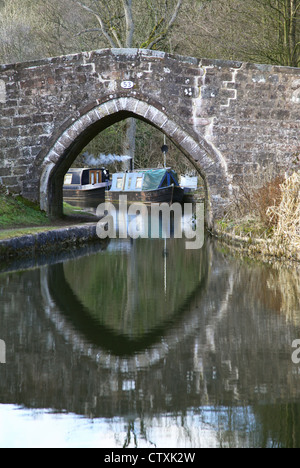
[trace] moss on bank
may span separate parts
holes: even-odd
[[[46,213],[42,212],[37,205],[19,196],[7,195],[2,187],[0,190],[0,230],[13,227],[24,226],[28,227],[31,226],[44,226],[50,223]]]
[[[275,229],[271,226],[267,227],[257,218],[253,217],[245,217],[239,220],[223,219],[216,222],[216,226],[217,230],[223,233],[234,235],[240,237],[247,238],[248,242],[251,242],[251,239],[271,239]]]
[[[10,195],[6,193],[4,188],[0,186],[0,240],[9,239],[29,235],[34,235],[46,231],[50,231],[59,227],[96,221],[97,219],[91,214],[85,212],[76,207],[64,203],[64,217],[60,220],[53,222],[47,217],[46,213],[40,210],[39,206],[20,196]]]

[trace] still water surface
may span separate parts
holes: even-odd
[[[300,447],[300,367],[292,363],[292,342],[300,337],[299,279],[295,272],[242,261],[226,253],[219,244],[208,239],[201,250],[185,250],[185,241],[181,239],[131,240],[115,239],[104,245],[94,245],[64,255],[42,260],[40,266],[27,264],[10,266],[10,270],[0,274],[0,339],[6,343],[6,364],[0,364],[0,447],[176,447]]]

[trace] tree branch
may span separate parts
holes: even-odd
[[[118,47],[121,48],[124,46],[122,44],[119,37],[118,36],[116,31],[114,27],[111,27],[110,29],[111,33],[114,37],[116,41]]]
[[[99,28],[90,28],[92,29],[87,29],[83,30],[78,33],[75,34],[75,37],[78,37],[84,34],[91,32],[101,32],[103,31]]]
[[[169,22],[166,27],[152,42],[148,43],[147,48],[152,49],[156,44],[160,42],[166,37],[170,30],[173,26],[178,16],[183,0],[178,0],[178,1],[173,14]],[[164,17],[163,21],[161,19],[160,22],[161,23],[166,19]],[[158,26],[159,25],[153,29],[155,30]]]
[[[134,24],[132,8],[132,0],[122,0],[125,14],[126,28],[126,34],[125,43],[128,48],[132,47],[134,30]]]
[[[108,41],[111,47],[113,48],[117,48],[118,45],[115,42],[112,37],[108,32],[102,19],[100,15],[91,8],[86,5],[80,1],[76,0],[76,3],[84,9],[93,15],[97,20],[100,25],[101,31],[104,36]]]

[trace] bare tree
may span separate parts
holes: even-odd
[[[28,1],[21,4],[15,3],[11,0],[0,4],[0,56],[1,60],[6,62],[23,60],[23,57],[31,54],[30,45],[30,39],[32,27],[32,10],[28,8]]]
[[[177,52],[191,55],[214,58],[239,60],[264,63],[271,63],[279,65],[299,66],[300,56],[300,0],[189,0],[183,7],[177,33]],[[189,32],[187,37],[187,25],[189,25]]]
[[[179,16],[180,10],[185,0],[145,0],[143,3],[138,0],[112,0],[108,3],[106,0],[74,0],[74,2],[87,12],[91,14],[94,20],[94,26],[77,32],[79,35],[94,32],[98,32],[106,40],[109,47],[116,48],[128,47],[153,48],[163,41],[170,32]]]
[[[277,21],[277,41],[278,45],[277,52],[278,60],[281,64],[289,66],[294,66],[296,67],[300,65],[300,0],[263,0],[266,6]]]
[[[72,0],[34,0],[2,0],[0,3],[0,61],[7,63],[41,58],[47,56],[52,56],[77,52],[80,50],[89,50],[90,44],[86,39],[74,37],[79,28],[84,28],[86,19],[79,8],[74,9],[74,4]]]
[[[133,47],[146,48],[155,48],[164,41],[173,27],[179,15],[180,9],[184,0],[145,0],[142,5],[143,9],[141,12],[141,2],[136,0],[111,0],[109,3],[105,0],[74,0],[74,2],[91,15],[95,23],[87,28],[78,32],[78,35],[97,32],[104,39],[109,47],[116,48],[129,48]],[[126,135],[124,139],[123,152],[134,158],[135,150],[136,120],[131,118],[126,127]]]

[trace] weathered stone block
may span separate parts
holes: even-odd
[[[0,167],[0,178],[4,177],[11,176],[11,171],[13,170],[9,167]]]
[[[33,123],[33,119],[32,116],[31,116],[25,115],[27,116],[22,116],[13,118],[13,126],[27,126],[32,124]]]
[[[2,184],[9,188],[18,186],[17,182],[16,177],[10,176],[5,176],[1,177],[2,180]]]
[[[5,104],[6,102],[6,84],[4,80],[0,79],[0,104]]]

